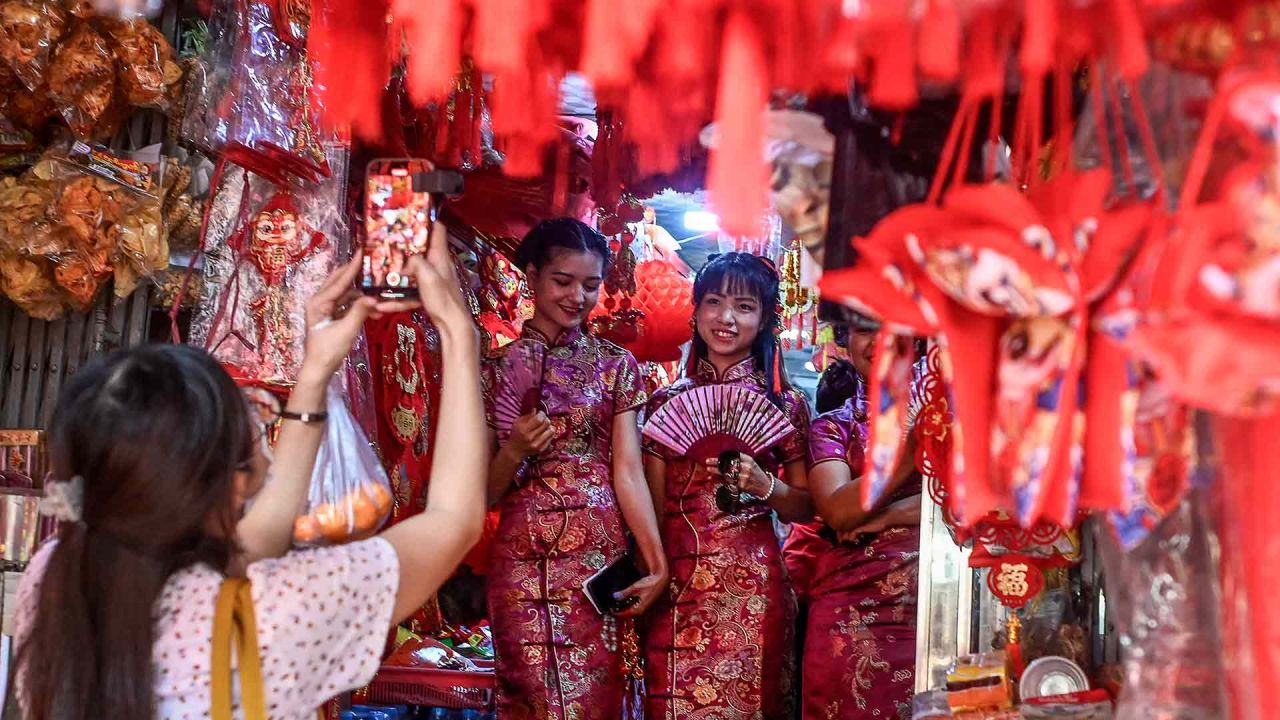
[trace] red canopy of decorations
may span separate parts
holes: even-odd
[[[600,107],[608,111],[640,174],[673,172],[703,125],[715,118],[722,134],[710,170],[710,188],[725,231],[747,235],[768,200],[763,152],[764,126],[758,112],[776,87],[804,93],[844,92],[856,77],[876,107],[899,111],[913,106],[925,87],[959,81],[980,98],[1004,82],[989,60],[1013,49],[1026,77],[1045,77],[1057,63],[1087,55],[1111,61],[1120,75],[1131,78],[1143,73],[1149,60],[1143,29],[1170,36],[1160,48],[1186,62],[1203,62],[1206,49],[1186,39],[1188,25],[1231,21],[1242,3],[1163,0],[1099,0],[1086,4],[1052,0],[887,0],[853,4],[839,0],[629,0],[322,0],[315,4],[310,48],[330,121],[350,126],[363,139],[378,140],[387,128],[382,92],[407,46],[406,86],[413,105],[423,106],[450,93],[463,62],[493,80],[489,97],[493,126],[510,176],[538,175],[544,149],[555,140],[559,81],[567,72],[581,72],[592,82]]]

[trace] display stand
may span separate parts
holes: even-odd
[[[940,508],[926,492],[922,496],[917,618],[917,644],[915,677],[917,693],[937,688],[944,682],[947,669],[954,658],[974,651],[973,620],[975,573],[968,565],[969,550],[955,545]]]

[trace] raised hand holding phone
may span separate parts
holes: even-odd
[[[426,252],[436,214],[445,198],[461,192],[461,177],[457,172],[436,170],[429,161],[417,159],[384,159],[371,161],[366,176],[364,261],[362,268],[361,289],[365,294],[388,299],[414,298],[418,295],[417,281],[409,266],[410,259]]]

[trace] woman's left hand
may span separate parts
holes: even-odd
[[[636,598],[635,604],[616,614],[621,617],[635,617],[643,614],[659,599],[668,586],[669,580],[669,572],[665,570],[648,575],[617,594],[616,599]]]
[[[725,478],[726,482],[733,483],[740,491],[758,499],[764,499],[769,495],[774,483],[769,474],[749,455],[743,453],[739,455],[737,476]],[[707,467],[713,474],[720,475],[718,458],[707,459]]]
[[[412,310],[420,304],[415,301],[391,301],[379,302],[374,298],[365,296],[353,285],[362,267],[362,255],[357,251],[350,261],[336,270],[307,302],[305,308],[306,333],[305,352],[299,379],[326,383],[347,356],[366,319],[379,317],[384,314]]]

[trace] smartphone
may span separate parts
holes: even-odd
[[[407,272],[408,261],[413,255],[426,253],[433,217],[433,198],[430,193],[414,191],[414,176],[434,170],[429,161],[409,159],[378,159],[368,165],[366,178],[364,251],[361,286],[363,293],[389,299],[417,297],[416,284],[412,274]]]
[[[633,558],[632,552],[628,553],[613,563],[607,566],[591,577],[584,584],[584,591],[594,608],[602,615],[620,613],[635,604],[636,598],[628,598],[622,601],[615,599],[614,594],[631,586],[643,577]]]

